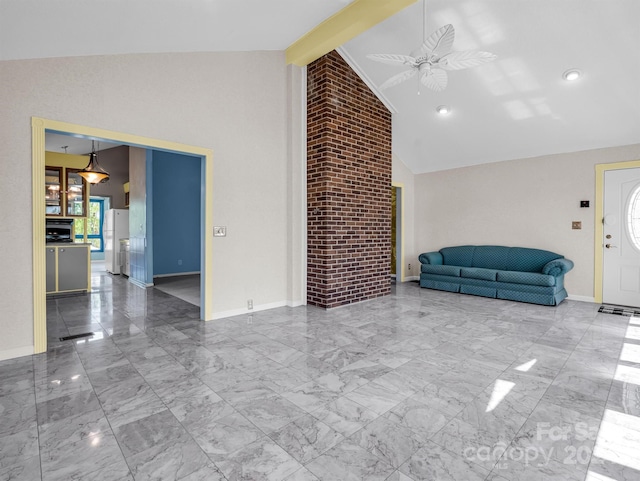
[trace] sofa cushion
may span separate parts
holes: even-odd
[[[502,246],[492,246],[476,246],[473,253],[472,266],[475,267],[502,270],[506,270],[507,259],[510,248]]]
[[[539,273],[510,271],[497,271],[497,281],[506,283],[521,284],[540,286],[555,286],[555,278],[552,276]]]
[[[459,277],[461,268],[457,266],[445,265],[440,265],[422,264],[421,268],[421,272],[425,273],[443,275],[450,276]]]
[[[470,268],[461,268],[460,275],[461,277],[479,279],[483,280],[496,281],[497,277],[497,270],[493,269],[488,269],[472,267]]]
[[[443,256],[443,260],[445,265],[464,267],[471,267],[473,258],[474,246],[457,246],[455,247],[446,247],[441,249],[440,252]]]
[[[527,248],[513,247],[509,249],[507,257],[506,265],[504,270],[541,273],[543,268],[549,261],[561,258],[564,258],[561,255],[544,250]]]

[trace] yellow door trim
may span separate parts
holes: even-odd
[[[404,250],[405,242],[404,233],[405,221],[404,214],[405,216],[404,193],[404,183],[392,182],[392,188],[399,188],[400,196],[396,196],[396,202],[399,203],[401,212],[400,220],[401,226],[400,234],[401,238],[400,247],[400,259],[401,263],[400,282],[405,282],[406,277],[405,274],[405,248]]]
[[[630,161],[595,165],[596,173],[595,181],[596,185],[595,214],[595,235],[594,244],[595,248],[594,255],[594,298],[596,303],[602,303],[603,299],[603,255],[602,248],[604,208],[603,204],[605,171],[635,168],[640,168],[640,160]]]
[[[286,64],[293,64],[301,67],[305,66],[338,47],[365,31],[417,1],[418,0],[356,0],[308,32],[286,49]]]
[[[112,131],[75,124],[36,117],[32,117],[32,181],[33,251],[32,255],[33,269],[34,353],[45,352],[47,347],[46,326],[46,297],[45,226],[45,192],[44,188],[45,146],[45,131],[48,130],[114,141],[138,147],[160,149],[200,156],[205,160],[203,179],[205,183],[204,213],[203,218],[204,240],[203,258],[200,264],[204,266],[203,281],[204,292],[201,296],[203,301],[201,311],[205,320],[213,320],[213,274],[212,269],[213,235],[213,151],[210,149]]]

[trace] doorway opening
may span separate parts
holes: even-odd
[[[404,271],[403,227],[403,184],[397,183],[392,183],[391,192],[392,223],[391,228],[391,264],[390,268],[391,278],[397,282],[404,282],[405,278]]]
[[[213,277],[212,272],[213,232],[212,204],[213,192],[213,152],[209,149],[155,139],[147,138],[134,135],[34,117],[32,121],[32,183],[33,259],[34,353],[46,352],[47,346],[46,318],[45,253],[44,243],[45,237],[45,199],[43,185],[45,185],[45,131],[98,140],[111,141],[147,150],[151,149],[168,152],[179,153],[200,158],[201,185],[200,244],[201,255],[200,260],[201,279],[200,292],[200,317],[204,320],[213,320]],[[142,243],[142,256],[147,246]]]

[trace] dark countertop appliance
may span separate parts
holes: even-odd
[[[73,219],[46,219],[46,243],[73,243],[74,239]]]

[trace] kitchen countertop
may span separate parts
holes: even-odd
[[[49,243],[45,243],[45,247],[65,247],[84,246],[90,246],[93,244],[89,243],[71,243],[55,242],[51,242]]]

